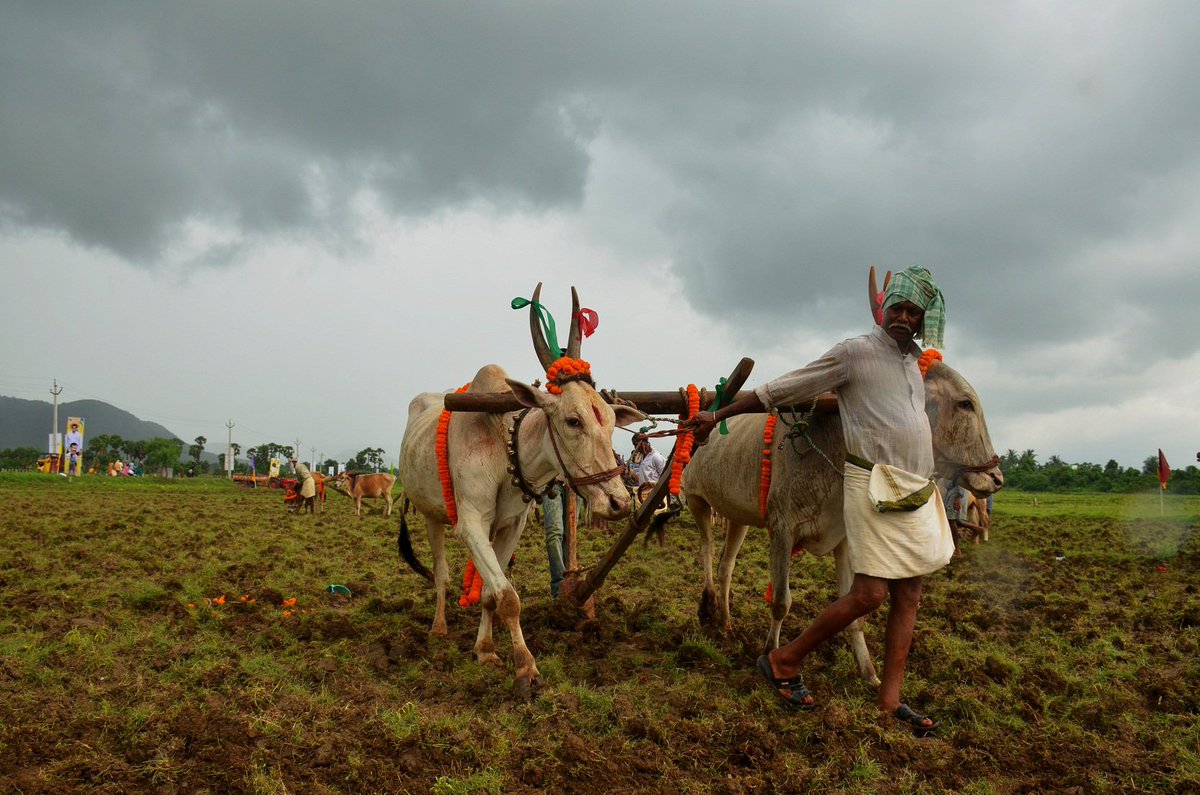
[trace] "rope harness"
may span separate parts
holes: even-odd
[[[534,489],[521,470],[519,455],[519,436],[520,424],[532,409],[526,408],[516,416],[510,432],[510,440],[506,450],[510,462],[507,471],[512,476],[511,483],[522,491],[524,501],[541,503],[560,480],[552,479],[540,493]],[[559,448],[553,424],[548,417],[546,427],[560,471],[565,477],[567,483],[579,497],[586,498],[576,487],[598,484],[623,475],[626,468],[623,464],[602,472],[577,476],[570,475]],[[581,378],[573,380],[591,380]]]

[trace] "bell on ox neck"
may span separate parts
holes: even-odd
[[[509,465],[508,465],[506,469],[507,473],[511,475],[515,474],[515,466],[511,464]]]

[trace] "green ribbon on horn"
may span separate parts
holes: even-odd
[[[715,412],[720,408],[728,404],[729,400],[724,390],[727,381],[727,377],[721,377],[715,388],[716,398],[709,408],[709,412]],[[728,431],[725,419],[722,419],[719,425],[719,433],[722,435],[727,435]]]
[[[545,338],[551,351],[559,356],[563,355],[563,350],[558,343],[555,322],[552,315],[541,303],[521,297],[514,297],[511,302],[511,308],[516,311],[529,306],[533,307],[543,328]]]

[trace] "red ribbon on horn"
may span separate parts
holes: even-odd
[[[580,310],[574,317],[578,318],[580,331],[582,332],[584,338],[588,338],[594,333],[598,326],[598,314],[595,310],[585,307]]]

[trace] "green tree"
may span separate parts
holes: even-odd
[[[147,441],[146,466],[162,475],[167,475],[168,471],[180,464],[183,445],[182,439],[170,439],[158,437]]]
[[[147,452],[147,440],[131,440],[129,441],[124,441],[121,446],[124,453],[129,459],[140,462],[144,462]]]
[[[282,463],[287,461],[292,455],[293,450],[291,446],[280,445],[276,443],[265,443],[261,445],[247,449],[247,455],[254,459],[254,467],[252,471],[256,474],[269,472],[269,460],[276,457]]]
[[[88,452],[92,454],[94,461],[97,465],[103,465],[118,455],[125,443],[119,435],[100,434],[90,439],[87,446]]]
[[[189,447],[189,456],[199,468],[201,456],[204,450],[204,447],[207,441],[206,437],[202,436],[197,436],[194,441],[195,443]]]
[[[347,469],[361,470],[370,470],[377,473],[383,466],[384,460],[383,456],[385,451],[381,448],[365,448],[358,453],[351,461],[347,462]]]
[[[17,447],[0,451],[0,468],[7,469],[32,469],[41,453],[34,447]]]

